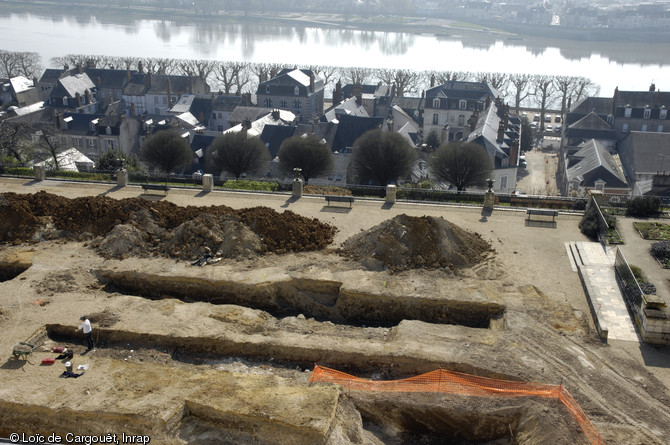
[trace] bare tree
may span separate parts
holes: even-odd
[[[519,112],[522,102],[526,100],[531,93],[530,87],[531,85],[531,76],[527,74],[520,74],[516,73],[509,76],[509,81],[512,86],[512,90],[514,94],[514,106],[517,113]]]
[[[589,79],[584,77],[579,77],[576,81],[572,92],[571,97],[573,103],[578,101],[585,97],[598,95],[600,91],[600,87]]]
[[[433,73],[437,84],[441,84],[446,83],[452,81],[465,81],[471,78],[472,74],[468,72],[458,71],[437,71]]]
[[[554,80],[553,76],[545,75],[534,75],[531,80],[534,90],[535,99],[540,110],[540,132],[544,132],[544,119],[547,109],[553,101],[554,84]]]
[[[342,77],[344,78],[346,82],[351,84],[358,85],[362,85],[369,81],[371,77],[372,73],[369,68],[355,67],[350,67],[346,68],[342,68],[340,72]]]
[[[561,117],[565,114],[568,101],[576,84],[577,78],[570,76],[556,76],[553,81],[554,83],[553,87],[556,92],[560,95],[561,103]]]
[[[36,157],[41,158],[44,162],[53,166],[53,170],[60,170],[61,164],[63,160],[63,152],[67,149],[65,142],[59,129],[53,125],[42,125],[40,129],[37,132],[38,137]]]
[[[11,78],[21,75],[31,79],[39,74],[41,70],[41,60],[39,54],[34,52],[13,52],[2,50],[0,50],[0,77]]]
[[[420,73],[418,72],[405,69],[380,69],[375,71],[375,74],[380,80],[388,85],[395,85],[395,95],[402,98],[407,93],[412,93],[417,91],[421,80]]]
[[[214,70],[216,65],[216,62],[210,60],[200,59],[188,59],[186,60],[182,60],[177,63],[178,68],[181,74],[189,76],[195,76],[199,77],[203,79],[207,79]]]
[[[313,72],[323,78],[324,82],[324,89],[327,88],[339,73],[339,68],[332,66],[316,65],[312,65],[307,68],[313,71]]]
[[[14,122],[10,120],[0,121],[0,155],[16,158],[17,163],[22,164],[29,160],[29,139],[34,130],[31,124],[20,122]]]
[[[214,77],[222,88],[222,92],[227,95],[234,93],[241,94],[243,87],[250,82],[250,77],[248,67],[250,66],[245,62],[218,62],[213,72]]]
[[[474,75],[476,80],[480,82],[485,82],[489,84],[498,91],[504,96],[507,94],[507,86],[509,82],[509,77],[510,77],[508,73],[494,72],[479,72]]]

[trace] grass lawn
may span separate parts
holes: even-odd
[[[638,232],[644,239],[655,240],[670,240],[670,225],[654,222],[633,222],[634,227]]]

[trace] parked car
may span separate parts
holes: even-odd
[[[554,131],[553,130],[553,129],[552,125],[548,125],[545,127],[545,131],[550,132]]]
[[[561,118],[560,116],[556,116],[554,121],[555,123],[559,123],[561,122]]]
[[[535,122],[539,122],[540,120],[540,116],[536,114],[537,115],[534,115],[533,121]]]
[[[554,130],[555,130],[556,133],[560,133],[562,129],[562,126],[561,125],[557,125]]]
[[[546,115],[544,118],[544,122],[546,123],[550,123],[552,120],[552,116],[550,115]]]

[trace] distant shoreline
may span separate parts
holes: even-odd
[[[29,2],[22,0],[0,0],[4,15],[11,13],[62,15],[76,17],[85,14],[95,15],[102,22],[117,15],[125,20],[131,19],[172,20],[176,21],[233,23],[250,22],[260,25],[283,25],[292,24],[328,28],[347,28],[364,31],[403,32],[415,34],[452,35],[456,33],[460,36],[490,34],[513,40],[532,37],[543,37],[571,41],[608,42],[649,42],[670,41],[670,29],[589,28],[524,24],[483,19],[475,22],[470,19],[455,17],[447,19],[437,19],[418,17],[392,17],[372,16],[368,18],[357,16],[348,17],[338,14],[288,12],[284,13],[270,12],[266,13],[222,10],[217,14],[199,14],[181,9],[159,8],[151,6],[125,6],[104,4],[94,5],[90,4],[64,5],[60,1],[48,0],[37,0]]]

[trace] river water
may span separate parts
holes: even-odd
[[[0,13],[0,49],[11,51],[31,51],[40,53],[44,67],[50,66],[51,57],[69,54],[98,54],[111,56],[160,57],[184,59],[204,59],[310,65],[357,66],[376,68],[408,68],[418,70],[437,70],[571,75],[588,77],[601,86],[601,95],[611,96],[616,86],[621,90],[646,90],[653,81],[659,90],[670,91],[670,43],[599,43],[533,38],[511,38],[497,34],[483,32],[476,36],[436,35],[324,28],[317,26],[264,26],[247,23],[234,24],[217,22],[193,24],[159,20],[101,20],[89,15],[74,17]]]

